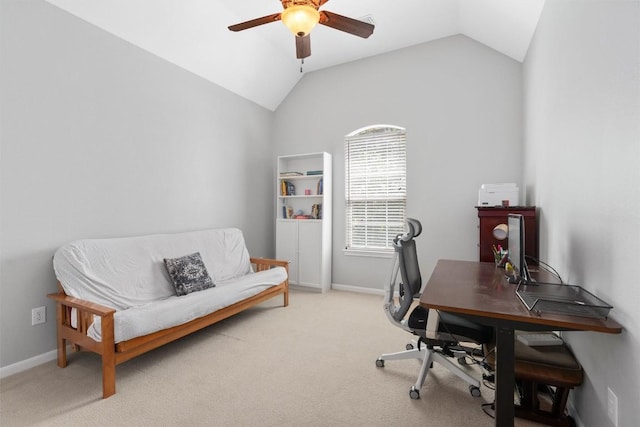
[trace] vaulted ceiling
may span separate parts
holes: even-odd
[[[376,24],[374,32],[367,40],[319,24],[311,33],[311,55],[303,63],[296,58],[294,37],[282,23],[276,22],[239,32],[230,32],[227,26],[282,11],[280,0],[45,0],[72,14],[268,109],[274,111],[305,73],[453,35],[463,34],[520,62],[524,59],[544,4],[544,0],[330,0],[321,9]]]

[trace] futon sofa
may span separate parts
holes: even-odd
[[[107,239],[89,239],[74,241],[56,250],[53,260],[54,271],[58,280],[58,292],[47,296],[56,301],[57,349],[57,363],[63,369],[67,364],[67,341],[73,350],[85,350],[100,354],[102,358],[103,399],[115,394],[115,366],[132,358],[212,324],[278,295],[284,295],[284,306],[288,306],[288,261],[250,257],[241,230],[234,228],[223,228],[181,233]]]

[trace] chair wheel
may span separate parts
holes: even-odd
[[[410,397],[410,398],[415,400],[420,399],[420,394],[419,390],[415,388],[415,386],[411,388],[409,393]]]
[[[463,365],[468,365],[468,363],[466,357],[462,356],[464,357],[459,357],[457,360],[459,364],[465,366]]]
[[[376,366],[380,368],[384,367],[384,360],[380,359],[377,359],[376,362]]]
[[[405,347],[406,350],[410,350],[414,349],[414,345],[410,343],[408,343]]]
[[[469,391],[472,396],[475,397],[480,397],[481,395],[481,391],[479,387],[472,385],[469,386]]]

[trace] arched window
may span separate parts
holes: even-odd
[[[404,231],[406,204],[406,129],[390,125],[373,125],[353,132],[345,137],[345,165],[346,251],[357,251],[387,252],[393,250],[391,242],[394,237]]]

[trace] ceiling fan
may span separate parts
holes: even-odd
[[[375,26],[366,22],[354,19],[331,12],[317,10],[330,0],[280,0],[285,11],[233,25],[227,27],[232,31],[240,31],[280,20],[295,34],[297,58],[303,59],[311,55],[310,40],[310,33],[317,23],[367,39],[373,32]]]

